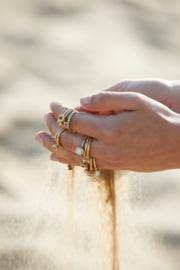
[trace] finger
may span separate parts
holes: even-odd
[[[88,109],[94,111],[100,110],[101,111],[113,110],[117,111],[134,110],[139,110],[142,106],[143,95],[139,94],[140,93],[127,92],[123,93],[111,92],[100,92],[100,93],[85,97],[81,98],[81,105],[86,109]]]
[[[58,148],[57,150],[53,148],[53,146],[55,143],[51,136],[43,132],[39,132],[38,134],[37,132],[35,139],[44,147],[48,150],[53,153],[59,157],[61,157],[68,160],[72,162],[78,163],[82,163],[82,157],[77,155],[78,154],[73,153],[68,150],[67,150],[64,148]]]
[[[57,162],[58,162],[69,165],[74,166],[80,167],[81,164],[77,163],[78,162],[73,162],[58,156],[52,153],[50,156],[50,160]],[[114,170],[118,169],[117,166],[116,164],[116,166],[112,164],[109,163],[109,164],[100,160],[96,159],[96,165],[99,171],[100,170]]]
[[[102,117],[89,114],[76,114],[71,118],[70,127],[71,129],[76,132],[79,133],[93,137],[98,139],[102,138],[102,132],[107,125],[108,125],[106,117]],[[67,109],[63,107],[59,103],[55,102],[52,102],[50,105],[51,110],[56,119],[57,119],[59,115],[64,113]]]
[[[70,160],[69,162],[68,160],[61,157],[59,157],[56,155],[52,153],[50,156],[50,160],[57,162],[59,162],[65,164],[69,164],[67,165],[76,166],[74,165],[76,164],[71,162],[71,164],[70,164]]]
[[[134,81],[136,80],[124,80],[122,81],[121,81],[115,84],[108,87],[101,92],[124,92],[130,84]]]
[[[54,154],[59,160],[59,162],[67,160],[67,164],[69,164],[75,166],[80,166],[82,163],[82,156],[78,156],[78,155],[71,152],[65,149],[58,148],[58,150],[56,150],[52,147],[54,143],[54,142],[50,135],[47,134],[43,132],[38,132],[35,138],[38,142],[39,142],[48,150]],[[98,159],[96,159],[96,162],[98,169],[103,169],[114,170],[117,168],[117,164],[111,163]]]

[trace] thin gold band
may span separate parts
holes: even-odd
[[[58,141],[60,149],[61,148],[65,148],[61,145],[60,141],[60,137],[63,132],[67,130],[64,128],[62,128],[58,134]]]
[[[93,163],[96,177],[97,176],[101,175],[100,174],[100,172],[97,167],[96,162],[94,156],[93,158]]]
[[[87,146],[87,149],[86,156],[89,157],[90,149],[90,147],[92,139],[90,136],[89,139]]]
[[[60,128],[56,133],[56,135],[51,137],[54,139],[55,139],[56,145],[53,145],[53,149],[54,147],[57,151],[58,147],[63,148],[65,148],[61,145],[60,141],[60,137],[63,132],[67,130],[64,128]]]
[[[96,162],[94,157],[93,156],[93,161],[94,169],[97,170]]]
[[[89,156],[87,155],[87,151],[90,138],[89,136],[88,136],[85,142],[84,149],[83,164],[82,162],[81,167],[84,167],[82,168],[86,167],[87,169],[87,166],[86,166],[89,162]]]
[[[68,117],[68,121],[67,119],[68,128],[67,126],[68,130],[72,132],[72,130],[70,128],[70,122],[72,118],[77,112],[78,111],[73,111]]]
[[[94,173],[93,163],[93,159],[94,158],[90,157],[90,167],[88,171],[87,170],[87,175],[90,176],[94,176],[95,171]]]
[[[85,172],[86,172],[88,173],[90,168],[89,167],[91,160],[90,156],[89,155],[90,151],[90,147],[92,139],[92,138],[88,136],[86,141],[85,144],[84,150],[83,163],[82,162],[81,167],[86,167]]]

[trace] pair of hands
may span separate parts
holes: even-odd
[[[75,152],[76,148],[80,146],[83,140],[83,134],[93,137],[90,150],[90,155],[96,158],[97,166],[99,170],[128,170],[140,172],[149,172],[180,168],[180,139],[180,114],[180,96],[179,83],[162,80],[131,80],[123,81],[97,94],[90,96],[81,99],[81,106],[77,107],[77,110],[91,113],[91,115],[81,114],[74,115],[71,121],[71,127],[76,133],[73,134],[67,131],[63,132],[61,136],[61,144],[65,147],[56,151],[52,146],[54,142],[50,135],[40,131],[36,136],[36,140],[52,153],[49,159],[74,166],[80,166],[82,162],[82,156],[78,156]],[[59,103],[54,102],[50,104],[51,112],[45,115],[44,119],[51,135],[55,135],[59,128],[56,122],[59,115],[66,111]],[[116,115],[109,115],[110,110],[115,111]],[[93,114],[108,115],[105,117],[98,117]]]

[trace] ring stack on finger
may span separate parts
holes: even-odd
[[[64,126],[65,121],[67,116],[73,111],[73,109],[69,109],[63,114],[59,115],[57,122],[57,125],[60,126]]]
[[[85,146],[84,147],[84,149],[80,148],[82,149],[84,154],[83,159],[83,164],[82,162],[81,167],[85,168],[84,172],[87,173],[88,176],[98,176],[100,175],[100,171],[97,168],[96,164],[95,159],[94,157],[90,157],[90,147],[92,139],[91,137],[87,136],[84,139],[84,140],[81,147]]]
[[[77,147],[75,151],[77,155],[83,156],[83,161],[81,165],[84,169],[84,172],[89,176],[98,176],[100,175],[100,171],[98,169],[96,165],[96,162],[94,157],[90,157],[90,149],[91,143],[93,138],[85,135],[81,145],[80,147]],[[70,131],[70,132],[74,133],[74,132],[70,127],[70,122],[72,118],[76,113],[79,114],[87,114],[85,113],[80,113],[77,111],[73,109],[67,109],[65,113],[64,114],[60,114],[57,121],[57,125],[61,127],[57,132],[55,136],[52,136],[56,143],[56,144],[52,146],[57,150],[59,147],[63,149],[63,147],[60,142],[60,137],[62,133],[66,130]],[[68,165],[68,170],[71,170],[75,167],[71,165]]]
[[[67,129],[71,132],[73,132],[70,128],[70,122],[74,114],[78,113],[79,112],[73,109],[69,109],[63,114],[59,115],[57,122],[58,127],[59,126],[62,126]]]
[[[57,150],[59,148],[57,147],[63,148],[63,147],[60,142],[60,137],[62,133],[66,130],[65,128],[61,128],[56,132],[55,136],[52,136],[53,140],[54,139],[56,143],[57,144],[53,145],[53,148]]]

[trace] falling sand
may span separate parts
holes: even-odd
[[[107,269],[120,270],[119,251],[119,244],[118,219],[120,207],[116,198],[121,196],[120,192],[123,186],[123,177],[120,172],[108,171],[101,172],[100,176],[91,178],[86,176],[81,169],[77,168],[69,172],[63,165],[60,170],[59,166],[51,167],[51,172],[47,178],[40,203],[40,207],[38,207],[38,214],[42,211],[43,205],[49,205],[49,217],[43,225],[45,230],[51,230],[55,232],[55,236],[59,241],[59,246],[54,252],[54,256],[58,251],[58,262],[60,269],[84,269],[86,264],[86,269]],[[37,223],[41,224],[40,219]],[[54,260],[57,265],[57,259]],[[77,262],[79,259],[79,266]]]
[[[51,163],[50,168],[42,189],[39,201],[32,217],[25,221],[25,229],[23,241],[14,243],[18,246],[18,252],[14,252],[7,258],[0,262],[0,270],[7,270],[14,269],[23,270],[38,269],[44,270],[48,269],[59,270],[120,270],[121,268],[120,254],[121,234],[120,232],[121,208],[123,197],[126,192],[126,174],[116,171],[102,171],[99,177],[87,177],[81,168],[76,168],[72,171],[68,171],[66,166]]]

